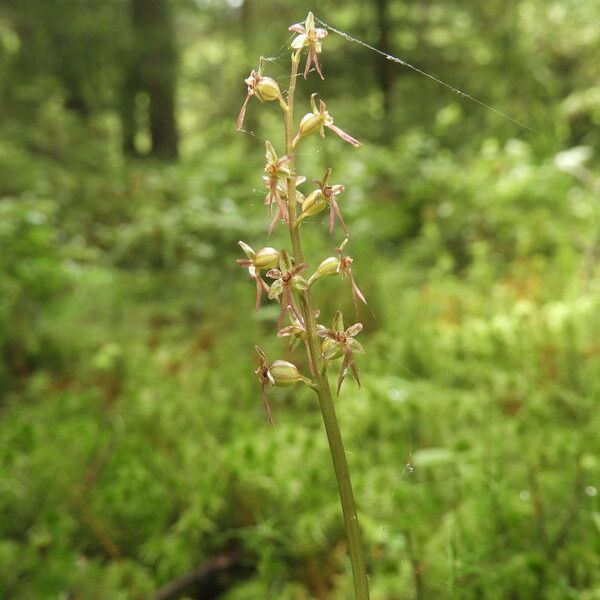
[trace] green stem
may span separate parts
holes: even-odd
[[[314,388],[318,396],[333,463],[343,514],[349,551],[353,573],[356,600],[369,600],[368,579],[360,536],[360,531],[353,491],[345,452],[337,419],[329,382],[323,368],[323,361],[318,334],[314,306],[310,289],[300,294],[300,303],[307,333],[308,351],[315,384]],[[301,242],[299,227],[296,223],[296,175],[295,154],[293,146],[293,128],[294,97],[301,49],[293,54],[285,119],[285,133],[286,151],[289,161],[292,177],[288,179],[288,190],[289,229],[295,262],[305,262]]]

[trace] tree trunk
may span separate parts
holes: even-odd
[[[392,113],[392,97],[394,78],[394,63],[384,59],[380,56],[376,54],[376,68],[377,76],[382,96],[382,106],[384,115],[387,119]],[[383,51],[393,54],[390,32],[392,28],[390,21],[389,10],[389,0],[375,0],[377,22],[379,35],[377,45]],[[388,131],[391,129],[386,126],[383,131]]]
[[[124,152],[135,153],[135,136],[137,128],[135,116],[137,94],[144,92],[148,93],[150,134],[152,144],[151,154],[159,158],[174,159],[178,154],[178,138],[175,115],[176,107],[175,101],[178,57],[175,42],[173,22],[169,0],[130,0],[133,30],[133,41],[129,64],[126,69],[121,106]]]

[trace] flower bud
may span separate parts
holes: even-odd
[[[279,99],[281,96],[281,92],[279,86],[276,81],[269,77],[260,77],[260,79],[256,85],[255,90],[256,96],[262,101],[271,101]]]
[[[301,381],[308,382],[307,378],[302,375],[295,365],[289,362],[282,360],[276,360],[271,365],[269,369],[270,374],[276,386],[281,387],[286,387],[291,386]]]
[[[270,269],[276,266],[278,262],[279,258],[279,251],[270,247],[266,247],[261,249],[256,252],[253,258],[254,266],[258,269]]]
[[[321,262],[314,274],[310,277],[308,282],[310,286],[317,280],[323,277],[330,275],[336,275],[339,271],[340,262],[338,258],[334,257],[329,257]]]

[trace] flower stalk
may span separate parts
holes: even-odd
[[[318,312],[315,308],[310,285],[321,276],[311,277],[307,282],[300,274],[306,267],[300,232],[302,219],[297,213],[297,201],[304,201],[304,197],[296,188],[305,179],[298,176],[296,166],[296,147],[303,137],[315,132],[324,135],[324,127],[331,129],[342,139],[356,147],[360,145],[358,141],[334,125],[323,101],[317,109],[313,94],[311,101],[313,112],[304,116],[295,133],[294,126],[295,93],[299,65],[303,49],[307,49],[308,55],[305,77],[313,63],[319,76],[323,77],[317,55],[321,50],[321,40],[326,36],[319,30],[315,30],[313,16],[310,12],[304,26],[297,24],[289,28],[301,35],[293,42],[289,84],[286,101],[281,101],[285,133],[285,160],[278,158],[268,145],[267,162],[277,167],[266,173],[276,178],[281,167],[285,168],[285,194],[281,193],[278,181],[271,179],[268,184],[272,204],[279,204],[285,197],[286,207],[278,212],[280,220],[288,225],[292,250],[289,254],[282,249],[279,256],[279,269],[271,268],[266,275],[275,281],[270,286],[269,298],[279,300],[281,306],[278,327],[280,337],[295,336],[305,342],[312,376],[310,380],[300,373],[292,363],[279,361],[269,364],[264,354],[259,349],[259,367],[257,374],[261,383],[261,394],[269,422],[274,423],[266,395],[269,386],[305,383],[317,394],[330,450],[340,498],[353,574],[356,600],[369,600],[368,581],[353,491],[345,452],[327,373],[330,366],[337,359],[344,358],[338,379],[338,390],[349,367],[358,384],[358,370],[351,351],[362,352],[362,346],[353,339],[363,328],[359,322],[344,331],[341,313],[337,312],[331,330],[317,324]],[[337,216],[347,236],[347,229],[334,197],[345,188],[340,184],[330,187],[328,181],[332,171],[328,170],[323,180],[316,182],[319,186],[318,208],[330,207],[330,234],[333,227],[333,221]],[[249,259],[239,263],[254,270],[256,258],[249,254]],[[292,326],[281,329],[286,313],[292,317]],[[337,260],[333,272],[341,272],[341,258]],[[275,379],[280,370],[287,378]],[[260,278],[260,269],[255,269],[254,274]],[[328,349],[332,343],[336,345],[335,350]]]

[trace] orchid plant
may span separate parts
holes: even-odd
[[[264,179],[266,190],[265,203],[269,209],[269,236],[279,221],[288,226],[291,250],[263,247],[256,251],[243,241],[239,243],[246,257],[238,260],[238,264],[246,269],[256,288],[256,310],[260,308],[263,295],[279,303],[278,338],[289,338],[290,350],[303,343],[308,357],[310,376],[304,375],[296,365],[285,360],[270,361],[260,347],[256,346],[260,392],[268,423],[275,425],[267,394],[272,387],[285,387],[300,384],[308,386],[317,394],[328,439],[342,507],[354,579],[355,599],[362,600],[369,599],[368,583],[352,486],[327,372],[341,359],[337,380],[337,395],[349,370],[360,388],[360,376],[353,354],[363,354],[363,347],[355,338],[364,327],[358,322],[345,329],[341,311],[336,312],[330,328],[316,322],[321,313],[315,308],[312,296],[313,286],[326,276],[337,275],[349,280],[354,303],[358,315],[358,301],[367,302],[352,275],[353,258],[343,255],[349,239],[349,231],[339,208],[338,199],[345,189],[343,184],[331,184],[332,169],[328,168],[321,180],[312,179],[316,187],[305,195],[298,189],[307,179],[297,173],[296,148],[304,138],[314,133],[324,137],[326,128],[356,148],[362,144],[335,124],[322,99],[317,107],[316,94],[310,96],[311,111],[304,115],[296,128],[294,122],[295,91],[300,59],[306,49],[305,79],[313,69],[324,79],[318,56],[322,51],[322,41],[327,35],[327,29],[316,28],[313,14],[309,13],[304,23],[293,24],[288,29],[297,34],[291,44],[292,53],[289,86],[285,98],[276,81],[262,73],[263,63],[246,78],[247,93],[237,120],[237,130],[241,131],[249,101],[254,96],[261,102],[277,101],[283,114],[285,137],[285,152],[279,157],[271,141],[266,141]],[[336,250],[336,255],[324,259],[307,279],[302,275],[308,268],[302,247],[301,226],[308,218],[329,208],[328,231],[333,235],[336,219],[344,231],[345,239]]]

